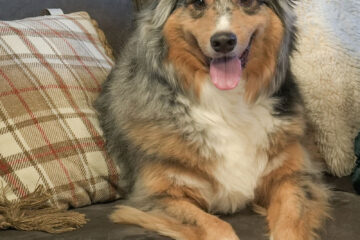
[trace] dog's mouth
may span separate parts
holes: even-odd
[[[244,51],[240,57],[241,64],[242,68],[245,68],[247,63],[248,63],[248,59],[250,51],[253,41],[253,40],[255,36],[255,34],[253,34],[250,39],[249,43],[247,47]]]
[[[217,88],[221,90],[230,90],[236,88],[240,81],[243,69],[246,68],[248,61],[251,48],[253,41],[255,35],[253,34],[246,49],[243,52],[240,57],[238,56],[227,56],[219,58],[215,58],[210,60],[210,76],[212,81]]]

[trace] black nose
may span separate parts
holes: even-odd
[[[230,32],[225,32],[223,33],[218,33],[212,36],[210,42],[211,40],[211,45],[212,47],[216,52],[227,53],[233,50],[235,47],[237,43],[237,39],[236,35]]]

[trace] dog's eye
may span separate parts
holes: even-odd
[[[194,0],[193,3],[194,7],[198,9],[202,9],[202,8],[206,7],[206,5],[205,0]]]
[[[239,0],[240,4],[245,7],[248,7],[252,5],[255,0]]]

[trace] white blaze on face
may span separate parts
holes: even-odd
[[[226,58],[217,58],[219,59],[214,58],[210,63],[210,76],[211,80],[218,89],[223,90],[230,90],[235,88],[238,84],[240,80],[242,72],[241,60],[237,57],[228,57]],[[219,17],[214,34],[228,32],[232,32],[231,27],[230,19],[230,15],[225,13]]]
[[[225,14],[225,15],[220,16],[218,21],[217,24],[216,28],[216,32],[220,32],[229,31],[231,27],[230,20],[230,19],[229,15]]]

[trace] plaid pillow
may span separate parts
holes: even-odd
[[[77,207],[118,198],[116,187],[118,179],[118,170],[113,162],[104,152],[104,142],[92,104],[100,91],[100,87],[114,63],[106,54],[88,14],[83,12],[65,15],[38,17],[15,21],[0,21],[0,187],[10,186],[10,190],[6,193],[9,199],[17,199],[31,193],[38,184],[44,185],[53,195],[52,203],[62,208]]]

